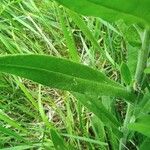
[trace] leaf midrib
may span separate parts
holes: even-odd
[[[92,82],[93,83],[94,82],[96,84],[106,85],[108,87],[113,87],[117,89],[126,90],[122,87],[121,89],[121,87],[117,87],[112,85],[107,85],[110,83],[106,82],[102,82],[102,84],[100,81],[94,80],[91,81],[91,80],[85,78],[81,78],[77,76],[74,76],[59,72],[51,71],[46,69],[33,67],[29,66],[30,67],[25,66],[21,65],[23,66],[18,65],[4,64],[0,64],[0,66],[17,67],[16,68],[28,69],[41,71],[45,71],[51,73],[53,73],[68,77],[77,78],[81,80],[87,81],[88,82]]]

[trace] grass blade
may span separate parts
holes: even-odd
[[[13,137],[18,140],[23,141],[27,141],[17,133],[7,128],[5,128],[1,126],[0,127],[0,132],[1,132],[12,137]]]
[[[20,130],[24,132],[28,132],[23,128],[22,128],[20,124],[19,124],[14,120],[11,118],[1,110],[0,111],[0,120],[4,120],[2,121],[6,122],[13,127],[15,127],[15,128]]]
[[[62,8],[58,8],[59,19],[60,21],[61,27],[63,31],[64,36],[66,40],[67,46],[68,46],[70,55],[73,61],[78,62],[80,62],[80,59],[78,55],[78,51],[75,44],[72,33],[70,32],[72,32],[70,27],[66,20],[65,19],[65,14],[63,10],[60,9]],[[66,23],[68,26],[69,27],[66,27]]]
[[[51,129],[50,131],[51,135],[51,138],[53,142],[54,146],[56,150],[67,150],[68,149],[63,139],[62,138],[55,130]]]
[[[102,103],[93,97],[85,96],[81,94],[75,93],[72,94],[85,106],[99,118],[106,124],[104,125],[109,124],[110,124],[110,123],[114,125],[114,126],[118,126],[120,125],[116,118],[108,111],[107,110]]]

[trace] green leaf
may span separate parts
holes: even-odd
[[[132,123],[128,125],[129,129],[131,129],[131,130],[139,132],[149,137],[150,137],[150,115],[146,115],[144,116],[143,116],[137,119],[135,123]]]
[[[83,19],[77,14],[71,11],[68,11],[69,14],[77,26],[78,26],[88,39],[89,40],[90,40],[93,45],[96,49],[101,50],[101,48],[96,40],[94,36],[90,30],[87,26]]]
[[[22,145],[11,147],[5,148],[1,148],[0,150],[22,150],[35,149],[33,148],[37,149],[43,147],[41,146],[45,144],[38,143],[40,144],[35,144],[31,145],[27,144],[29,145]]]
[[[95,140],[90,138],[82,137],[73,135],[65,134],[61,134],[65,137],[66,137],[74,139],[81,141],[85,141],[84,142],[96,144],[104,146],[108,146],[108,144],[104,142],[98,141],[100,140]]]
[[[15,138],[16,139],[21,141],[25,141],[26,143],[26,140],[24,138],[14,131],[4,127],[0,125],[0,132],[1,132],[5,134]]]
[[[143,31],[138,25],[132,24],[134,25],[128,25],[123,21],[119,21],[118,20],[117,25],[119,29],[119,30],[123,36],[125,40],[126,44],[128,44],[133,47],[137,47],[135,48],[140,49],[142,45],[142,41],[141,40]],[[140,31],[141,29],[142,31]]]
[[[148,138],[144,139],[144,140],[140,146],[139,150],[148,150],[146,149],[150,148],[150,138]]]
[[[67,150],[68,149],[62,137],[53,129],[50,130],[51,136],[51,138],[53,143],[56,150]]]
[[[104,125],[109,124],[111,124],[117,127],[121,124],[117,121],[117,120],[105,107],[99,99],[98,101],[98,98],[88,96],[82,95],[84,94],[73,93],[74,96],[85,106],[92,112],[101,120],[106,124]]]
[[[144,97],[143,97],[138,105],[138,107],[136,111],[135,110],[135,115],[138,116],[138,117],[143,115],[144,114],[148,114],[150,111],[150,93],[145,93]]]
[[[142,43],[140,35],[137,28],[138,26],[135,27],[135,25],[129,25],[129,26],[124,23],[126,22],[120,21],[116,23],[118,24],[117,25],[120,31],[123,36],[124,40],[126,44],[127,54],[127,64],[130,70],[132,77],[136,76],[135,75],[137,65],[138,57],[138,50],[141,49]]]
[[[138,53],[137,49],[139,48],[135,47],[134,47],[129,44],[127,44],[127,50],[128,48],[127,55],[127,64],[129,67],[130,71],[132,75],[132,77],[134,77],[136,70],[138,58]]]
[[[27,133],[26,129],[25,129],[19,124],[17,124],[19,123],[11,118],[0,109],[0,120],[2,120],[7,123],[11,126],[26,133]]]
[[[72,0],[56,0],[56,1],[65,6],[81,14],[89,16],[93,16],[100,17],[108,21],[114,21],[122,19],[130,23],[141,22],[145,24],[150,24],[150,1],[148,0],[106,0]]]
[[[60,23],[64,36],[66,40],[66,43],[68,47],[70,56],[71,57],[73,61],[78,62],[80,62],[80,59],[78,55],[78,51],[73,37],[71,29],[69,24],[65,18],[66,18],[65,14],[63,10],[60,10],[62,9],[58,7],[58,12]],[[66,23],[68,26],[69,27],[66,27]]]
[[[150,68],[146,68],[144,72],[147,74],[150,74]]]
[[[124,81],[126,85],[130,85],[130,84],[132,80],[131,74],[129,69],[127,65],[126,63],[125,65],[124,61],[121,65],[121,70],[120,68],[121,72],[121,76]]]
[[[102,95],[117,97],[123,98],[129,101],[134,101],[135,96],[120,85],[119,85],[115,82],[107,78],[104,74],[100,72],[83,65],[78,64],[67,60],[48,56],[40,55],[13,55],[15,56],[9,55],[11,56],[1,56],[0,59],[0,71],[3,72],[12,74],[29,79],[44,85],[51,86],[49,87],[65,90],[77,92],[82,94],[93,95],[101,96]]]

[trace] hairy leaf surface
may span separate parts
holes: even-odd
[[[108,21],[114,21],[122,19],[130,23],[138,22],[142,22],[145,24],[150,24],[150,1],[148,0],[106,0],[64,0],[56,0],[56,1],[72,10],[84,15],[100,17]]]
[[[0,59],[0,71],[3,72],[12,74],[29,79],[34,81],[51,87],[60,89],[65,90],[77,92],[83,94],[95,95],[99,96],[104,95],[125,98],[123,99],[130,100],[128,101],[134,100],[134,95],[133,95],[124,88],[107,78],[104,74],[100,72],[83,65],[78,64],[67,60],[53,57],[49,56],[39,55],[16,55],[10,56],[12,55],[8,56],[1,56]]]

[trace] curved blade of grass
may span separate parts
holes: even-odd
[[[84,137],[77,136],[73,135],[66,134],[62,134],[62,136],[75,139],[77,140],[84,141],[89,143],[98,144],[99,145],[108,146],[108,144],[107,143],[96,140]]]
[[[11,118],[0,109],[0,120],[2,120],[7,123],[11,126],[16,128],[17,129],[22,131],[26,133],[27,131],[22,127],[21,126],[21,125],[16,122],[16,121]]]
[[[24,93],[28,99],[37,110],[38,110],[38,107],[37,103],[28,90],[25,86],[25,85],[20,82],[15,76],[14,78],[15,80],[18,85]]]
[[[98,43],[94,36],[90,30],[87,26],[83,19],[76,13],[72,12],[73,11],[68,11],[69,14],[75,23],[81,30],[85,35],[90,42],[91,40],[92,45],[96,48],[95,49],[101,52],[104,58],[106,57],[106,59],[107,59],[111,62],[110,60],[112,60],[111,56],[110,55],[110,54],[103,50],[99,44]]]
[[[91,42],[96,49],[101,50],[101,48],[96,40],[94,36],[90,30],[87,26],[86,24],[81,17],[77,14],[71,11],[68,11],[69,14],[73,20],[76,24],[86,36]]]
[[[17,133],[7,128],[5,128],[1,126],[0,127],[0,132],[1,132],[12,137],[13,137],[18,140],[21,141],[28,142],[26,140]]]
[[[109,123],[113,124],[113,125],[118,127],[120,125],[116,118],[106,109],[102,103],[103,102],[98,101],[98,99],[96,98],[83,95],[84,94],[73,93],[74,96],[85,106],[92,112],[100,119],[106,124],[104,125],[109,124],[111,124]]]
[[[45,124],[48,128],[52,128],[52,124],[48,121],[48,117],[46,116],[42,102],[41,93],[41,85],[39,85],[39,89],[38,98],[38,102],[39,112],[42,119]]]
[[[11,147],[5,148],[0,149],[2,150],[25,150],[32,149],[37,148],[35,149],[42,147],[43,144],[39,143],[40,144],[35,144],[31,145],[27,144],[29,145],[22,145]]]
[[[69,14],[75,23],[81,30],[85,35],[90,42],[91,40],[92,45],[94,46],[96,50],[100,51],[102,53],[103,57],[106,57],[110,62],[110,59],[112,59],[110,55],[108,53],[106,56],[106,53],[101,47],[98,43],[94,36],[90,30],[87,26],[83,19],[76,13],[72,12],[73,11],[68,11]]]
[[[118,20],[123,19],[128,22],[131,23],[137,22],[141,22],[145,24],[150,24],[150,9],[149,4],[150,6],[150,1],[148,0],[112,0],[114,1],[108,0],[103,1],[101,0],[73,0],[75,1],[69,0],[54,0],[65,6],[75,11],[84,15],[100,17],[108,21],[114,21]]]
[[[66,40],[67,45],[69,50],[70,56],[71,57],[73,61],[78,62],[80,62],[80,59],[78,55],[78,50],[77,50],[75,42],[73,36],[71,32],[72,32],[69,24],[66,20],[65,16],[66,18],[66,16],[63,10],[60,10],[62,9],[58,7],[58,12],[60,23],[64,36]],[[66,23],[68,26],[69,27],[66,27]]]
[[[134,95],[126,90],[127,89],[123,88],[116,83],[108,79],[105,75],[100,72],[83,65],[78,64],[67,60],[48,56],[40,55],[13,55],[15,56],[9,55],[11,56],[1,56],[0,59],[0,71],[3,72],[12,74],[29,79],[34,81],[51,87],[60,89],[65,90],[77,92],[82,94],[93,95],[101,96],[102,95],[117,97],[123,98],[129,101],[134,101]]]

